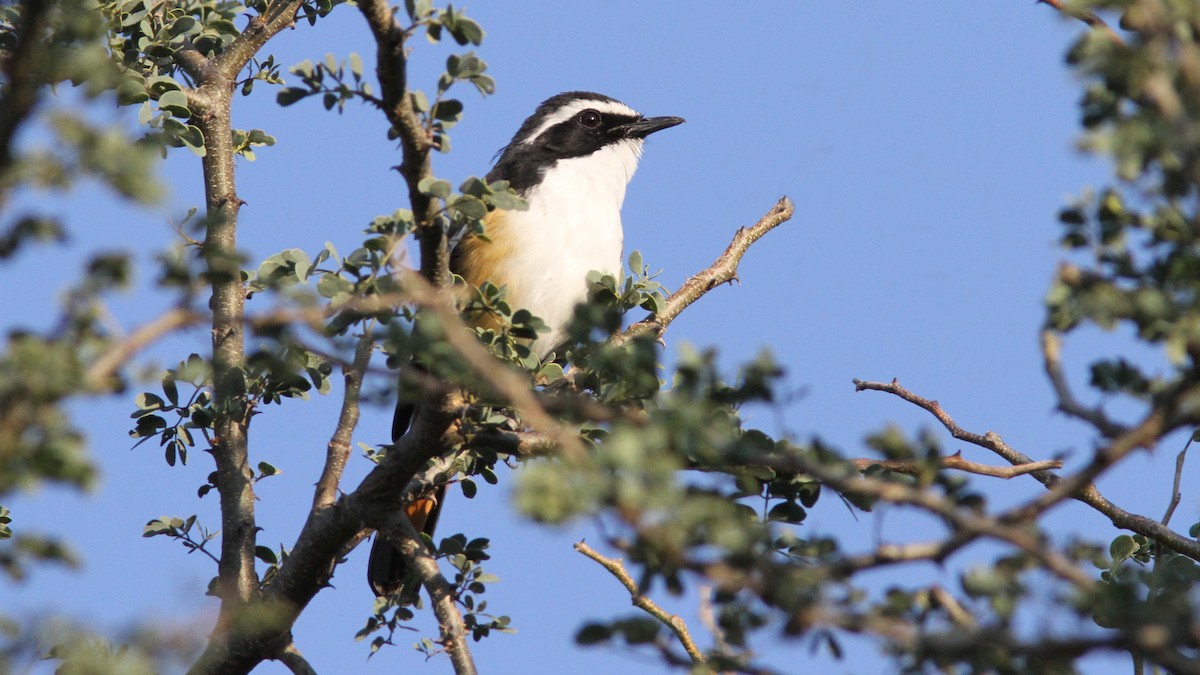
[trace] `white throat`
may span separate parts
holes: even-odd
[[[620,212],[627,186],[636,170],[643,143],[641,139],[625,139],[606,146],[591,155],[558,161],[544,172],[541,182],[524,194],[530,209],[506,213],[516,240],[511,273],[522,282],[514,285],[511,303],[514,308],[526,308],[544,320],[552,330],[538,338],[534,349],[543,356],[563,339],[575,305],[587,299],[586,275],[593,270],[620,277],[622,266],[622,246],[623,232]]]

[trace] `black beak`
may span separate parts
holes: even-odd
[[[611,129],[612,133],[620,137],[637,139],[644,138],[652,133],[684,123],[684,118],[669,116],[662,117],[643,118],[634,122],[617,126]]]

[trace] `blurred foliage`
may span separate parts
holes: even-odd
[[[994,510],[963,474],[946,470],[940,436],[885,427],[862,442],[869,459],[855,463],[819,438],[774,438],[746,423],[744,412],[780,404],[784,373],[768,351],[734,369],[722,365],[715,350],[682,347],[669,373],[654,335],[620,336],[632,312],[664,313],[668,295],[639,253],[630,254],[627,274],[589,276],[590,302],[578,307],[566,341],[542,359],[529,346],[547,326],[495,285],[459,289],[453,300],[499,368],[526,378],[532,396],[581,440],[588,452],[559,458],[501,442],[529,429],[503,394],[446,338],[464,326],[425,302],[407,303],[420,289],[406,267],[409,242],[421,228],[436,228],[452,239],[489,236],[484,220],[492,210],[527,208],[507,183],[423,177],[414,187],[435,205],[430,223],[403,207],[365,224],[362,244],[344,255],[329,243],[314,253],[290,247],[241,272],[254,311],[244,364],[245,420],[332,390],[334,368],[352,363],[356,339],[364,335],[395,369],[414,362],[428,389],[464,391],[457,432],[428,469],[436,481],[456,483],[467,498],[499,480],[498,463],[524,464],[515,480],[515,503],[526,516],[550,524],[590,517],[600,524],[604,545],[621,554],[642,601],[666,594],[697,600],[706,616],[700,670],[760,672],[756,646],[765,636],[781,635],[840,658],[846,635],[874,635],[904,671],[1069,672],[1092,649],[1125,649],[1175,669],[1189,665],[1197,643],[1196,561],[1142,534],[1120,534],[1108,542],[1054,542],[1032,521]],[[1081,147],[1113,160],[1114,182],[1080,196],[1061,212],[1062,242],[1070,253],[1047,296],[1047,329],[1062,336],[1084,327],[1129,328],[1138,341],[1162,348],[1169,366],[1152,372],[1130,354],[1111,354],[1090,363],[1090,384],[1099,394],[1127,396],[1142,414],[1163,416],[1156,442],[1173,430],[1200,426],[1200,15],[1200,5],[1187,0],[1075,0],[1064,11],[1110,19],[1120,30],[1087,29],[1066,57],[1083,82]],[[154,175],[155,158],[179,147],[205,158],[210,151],[194,109],[203,69],[182,67],[189,59],[235,52],[239,36],[283,4],[248,1],[36,0],[0,7],[0,261],[72,236],[71,224],[9,208],[17,190],[64,190],[87,176],[133,202],[151,202],[163,192]],[[88,372],[118,341],[103,321],[105,295],[130,283],[132,265],[124,252],[100,252],[87,261],[49,329],[10,329],[0,360],[0,499],[48,481],[86,488],[95,478],[83,436],[63,407],[72,397],[126,390],[125,375]],[[213,450],[214,419],[231,413],[214,404],[209,360],[194,353],[132,395],[132,437],[138,445],[156,439],[168,465],[186,465],[193,449]],[[118,645],[62,625],[37,635],[0,616],[0,672],[32,657],[57,659],[61,672],[157,672],[171,653],[194,656],[196,645],[158,636],[123,636]],[[282,108],[313,98],[340,112],[353,100],[386,108],[359,54],[320,57],[284,69],[272,54],[255,53],[235,83],[244,97],[270,87]],[[925,513],[936,552],[924,554],[822,534],[805,524],[823,496],[865,511],[904,506]],[[451,52],[434,86],[401,92],[432,148],[445,153],[465,109],[456,85],[488,96],[497,86],[478,53]],[[472,639],[511,630],[512,620],[487,605],[489,539],[457,533],[427,544],[445,570]],[[671,665],[692,664],[671,625],[640,613],[605,619],[580,616],[579,644],[645,648]],[[181,243],[159,254],[158,290],[186,307],[210,285],[191,235],[209,224],[190,213],[178,227]],[[405,36],[475,48],[483,43],[484,29],[461,9],[408,0],[396,17]],[[22,530],[20,516],[0,507],[0,567],[9,581],[22,579],[36,562],[77,563],[63,543]],[[906,579],[904,564],[945,561],[969,543],[989,537],[1006,544],[1003,551],[964,569],[945,587]],[[419,598],[378,600],[359,635],[374,651],[391,644],[423,608]],[[219,535],[191,517],[154,517],[142,531],[215,559]],[[1030,636],[1021,623],[1052,611],[1088,619],[1076,634]],[[261,588],[268,588],[288,565],[290,551],[257,545]],[[233,153],[248,160],[276,139],[263,129],[231,130]],[[90,111],[114,103],[137,108],[136,122],[98,123]],[[340,2],[309,0],[296,4],[296,18],[314,24]],[[282,472],[260,460],[245,470],[253,483]],[[444,647],[437,638],[419,637],[414,648],[430,656]],[[215,471],[197,489],[198,499],[222,487]],[[1096,571],[1094,585],[1063,572],[1062,566]],[[399,392],[417,404],[427,392],[416,385]],[[368,449],[378,463],[391,447]],[[1099,438],[1116,433],[1096,424]]]

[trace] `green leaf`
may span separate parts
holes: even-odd
[[[277,103],[282,106],[286,107],[314,93],[309,89],[297,87],[288,87],[280,90],[277,94]]]
[[[427,177],[418,182],[418,190],[423,194],[443,199],[447,199],[451,195],[452,187],[448,181],[431,177]]]
[[[158,99],[158,107],[166,111],[179,118],[186,118],[190,116],[190,112],[186,94],[178,90],[169,90],[161,94]]]
[[[145,87],[150,93],[160,96],[164,93],[170,91],[181,91],[182,87],[177,81],[168,76],[159,75],[147,78],[145,82]]]
[[[349,293],[353,291],[354,285],[347,280],[337,275],[331,274],[324,274],[318,282],[317,287],[318,294],[326,298],[332,298],[341,293]]]
[[[1110,545],[1110,553],[1114,564],[1121,562],[1131,557],[1138,549],[1138,545],[1131,535],[1120,535],[1113,540]]]
[[[642,255],[639,251],[635,250],[628,256],[628,269],[635,275],[641,275],[645,267],[643,261]]]
[[[163,408],[165,404],[164,400],[160,397],[152,393],[146,392],[138,394],[135,398],[135,405],[141,410],[159,410]]]
[[[586,623],[575,635],[575,643],[582,645],[598,645],[612,639],[612,628],[604,623]]]
[[[278,559],[274,551],[268,547],[259,545],[255,547],[255,557],[264,562],[270,565],[278,565]]]
[[[448,207],[451,212],[459,214],[468,219],[480,220],[487,215],[487,206],[478,198],[467,195],[460,195],[449,203]]]
[[[178,136],[179,140],[195,154],[201,157],[206,155],[205,140],[203,134],[200,128],[194,125],[188,125],[185,131]]]

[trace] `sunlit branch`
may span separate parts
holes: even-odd
[[[626,330],[612,338],[612,342],[619,344],[640,335],[649,334],[659,336],[681,312],[709,291],[723,284],[736,280],[739,263],[749,247],[774,228],[790,219],[794,212],[794,205],[788,197],[782,197],[754,226],[739,228],[725,252],[706,269],[692,276],[677,290],[666,299],[664,310],[632,325]]]
[[[1135,532],[1159,541],[1169,548],[1200,561],[1200,542],[1180,535],[1154,519],[1131,513],[1117,506],[1102,495],[1089,480],[1073,488],[1070,493],[1056,492],[1052,502],[1038,502],[1035,510],[1043,509],[1065,498],[1071,498],[1087,504],[1110,519],[1115,526]],[[889,393],[918,406],[932,413],[954,437],[990,450],[1015,465],[1028,465],[1034,462],[1031,458],[1007,445],[998,434],[990,431],[981,435],[964,430],[934,401],[921,397],[906,389],[895,380],[890,383],[855,381],[856,391],[873,390]],[[1057,490],[1064,478],[1050,471],[1035,471],[1029,474],[1051,490]],[[1028,512],[1020,512],[1022,517],[1028,517]],[[1010,517],[1017,517],[1017,512]]]
[[[109,381],[116,375],[117,371],[139,351],[155,341],[175,331],[198,323],[204,319],[204,314],[185,308],[173,308],[151,321],[140,326],[127,336],[120,338],[105,352],[90,365],[85,376],[88,389],[95,391],[104,389]]]
[[[960,452],[934,459],[908,460],[881,460],[869,458],[850,459],[861,471],[876,465],[898,473],[914,475],[926,470],[931,466],[974,474],[1007,479],[1026,474],[1062,467],[1062,462],[1058,460],[1031,461],[1027,463],[1004,467],[988,465],[974,462],[962,458]]]

